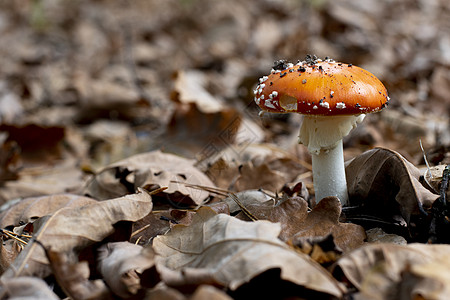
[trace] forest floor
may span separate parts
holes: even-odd
[[[281,1],[263,0],[67,1],[0,1],[0,219],[3,242],[0,251],[0,299],[27,297],[35,299],[351,299],[443,299],[450,294],[450,213],[447,201],[448,170],[444,169],[450,160],[450,3],[445,0],[327,0]],[[343,140],[350,205],[344,208],[335,196],[315,201],[310,153],[297,140],[303,116],[296,114],[260,114],[253,92],[262,76],[269,74],[275,60],[302,61],[308,53],[352,64],[370,71],[386,86],[390,99],[389,106],[378,113],[370,114]]]

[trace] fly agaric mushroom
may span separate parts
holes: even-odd
[[[314,56],[308,55],[304,61],[299,62],[295,65],[282,60],[275,63],[270,75],[261,77],[254,92],[255,96],[255,101],[263,111],[282,113],[294,112],[305,115],[300,129],[299,142],[307,146],[312,156],[313,178],[316,197],[316,202],[328,196],[338,196],[343,206],[348,204],[348,197],[344,163],[342,139],[359,123],[364,119],[365,114],[379,111],[386,106],[389,100],[386,88],[373,74],[361,68],[348,64],[339,63],[329,58],[322,60]]]

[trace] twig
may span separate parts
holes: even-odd
[[[185,186],[190,188],[203,190],[211,193],[218,194],[216,195],[227,197],[232,191],[215,187],[212,187],[200,185],[177,181],[171,181],[171,183],[173,183],[184,184]],[[271,198],[275,198],[276,196],[264,190],[260,189],[257,190]]]
[[[202,190],[222,196],[228,196],[228,195],[231,191],[214,187],[205,186],[196,184],[192,184],[184,182],[176,181],[169,181],[172,183],[182,184],[190,188]]]
[[[163,187],[150,191],[146,191],[148,190],[142,189],[145,191],[150,195],[154,195],[159,193],[167,189],[169,187]]]
[[[148,224],[139,229],[133,232],[130,237],[132,237],[142,232],[151,226],[151,224]]]
[[[447,202],[446,195],[449,184],[449,177],[450,173],[449,166],[447,165],[444,170],[443,172],[441,184],[440,194],[440,198],[443,205],[444,206],[446,206]]]
[[[4,234],[9,237],[16,240],[17,241],[27,246],[28,242],[23,240],[19,238],[19,236],[22,237],[31,238],[31,236],[27,235],[19,235],[11,231],[4,229],[0,229],[0,233]]]
[[[249,211],[248,210],[240,201],[238,197],[233,193],[228,193],[229,196],[241,209],[252,221],[257,221],[258,219]]]
[[[423,147],[421,139],[419,141],[420,147],[422,151],[423,157],[429,173],[430,175],[431,177],[432,175],[431,170],[427,159],[425,151]]]

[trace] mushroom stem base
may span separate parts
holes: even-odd
[[[348,204],[348,196],[343,155],[343,147],[342,140],[339,140],[336,146],[326,151],[322,151],[318,154],[312,154],[313,177],[316,201],[317,204],[322,199],[328,196],[337,196],[344,207]]]

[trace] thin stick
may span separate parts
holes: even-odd
[[[446,195],[449,184],[449,179],[450,173],[449,166],[447,165],[444,170],[443,172],[441,184],[440,195],[441,201],[444,206],[446,206],[447,202]]]
[[[231,191],[214,187],[205,186],[183,182],[177,181],[171,181],[171,183],[183,184],[187,187],[195,189],[203,190],[212,193],[214,193],[221,196],[227,196]]]
[[[151,226],[151,224],[148,224],[139,229],[133,232],[130,237],[132,237],[142,232]]]
[[[17,237],[16,238],[16,234],[8,230],[3,230],[5,229],[1,230],[1,232],[11,238],[16,240],[17,241],[26,245],[29,243]]]
[[[163,187],[150,191],[148,191],[144,190],[150,195],[154,195],[159,193],[167,189],[169,187]]]
[[[238,197],[233,193],[229,193],[229,197],[233,200],[235,201],[235,202],[248,217],[253,221],[257,221],[258,219],[249,211],[248,210],[240,201]]]
[[[431,177],[432,175],[428,161],[426,155],[425,151],[423,147],[421,139],[419,139],[420,148],[421,148],[423,155],[424,160],[428,170],[428,174],[429,173]]]

